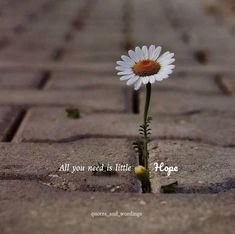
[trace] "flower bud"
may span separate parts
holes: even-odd
[[[135,167],[135,172],[136,176],[140,181],[145,182],[149,180],[149,175],[148,170],[144,167],[140,165]]]

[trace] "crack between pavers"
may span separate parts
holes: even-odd
[[[75,26],[73,24],[73,28],[68,30],[65,34],[64,39],[64,43],[53,51],[50,60],[56,62],[57,62],[61,61],[65,53],[65,50],[66,44],[70,42],[73,36],[73,34],[76,30]],[[72,24],[76,21],[76,22],[79,21],[79,29],[80,31],[83,26],[84,28],[84,23],[88,16],[90,12],[91,8],[91,3],[93,3],[93,0],[87,0],[84,6],[78,11],[78,15],[76,15],[74,20],[72,20]],[[40,71],[41,81],[37,88],[40,89],[45,89],[50,80],[52,73],[53,72],[49,70],[45,70],[41,72]],[[69,34],[69,38],[68,36]]]
[[[2,142],[11,142],[16,134],[21,125],[21,124],[23,121],[25,117],[27,112],[23,109],[24,110],[20,110],[15,119],[11,121],[11,125],[5,134],[3,139]],[[9,120],[10,116],[7,116],[6,119]],[[9,115],[12,115],[12,113],[9,113]]]
[[[222,92],[226,95],[231,96],[235,96],[235,83],[233,79],[227,75],[225,74],[216,74],[214,78],[214,80],[216,84]]]
[[[188,194],[196,194],[194,193],[201,194],[216,194],[229,191],[230,190],[235,189],[235,178],[226,178],[223,182],[217,183],[211,183],[210,185],[206,186],[194,186],[182,187],[178,186],[176,189],[175,193]]]
[[[104,135],[97,134],[94,134],[90,135],[86,135],[80,136],[82,135],[77,135],[61,139],[56,140],[48,139],[38,139],[34,138],[28,139],[22,139],[21,142],[24,143],[70,143],[85,139],[93,139],[91,138],[98,139],[120,139],[137,140],[135,139],[139,136],[118,135],[120,136]],[[235,144],[219,144],[209,141],[207,141],[201,138],[180,137],[169,136],[162,136],[158,137],[153,137],[151,138],[151,142],[155,140],[166,140],[181,141],[205,144],[212,146],[226,148],[234,148]]]
[[[175,194],[179,193],[182,194],[216,194],[226,192],[235,189],[235,178],[226,178],[223,182],[213,183],[207,186],[188,186],[182,187],[178,186],[176,189]],[[44,175],[28,174],[24,174],[4,173],[0,173],[0,180],[12,180],[23,181],[36,182],[42,185],[55,189],[61,189],[61,190],[70,192],[71,191],[76,191],[74,190],[73,190],[68,187],[64,187],[63,181],[57,185],[50,181],[48,177],[48,176],[53,173],[42,174]],[[85,187],[81,190],[79,189],[80,192],[92,191],[88,188],[89,186],[85,188]],[[98,192],[100,191],[95,191]]]
[[[43,175],[29,174],[18,174],[10,173],[0,172],[0,180],[19,180],[30,181],[34,180],[32,181],[37,181],[41,180],[45,177],[47,176]]]

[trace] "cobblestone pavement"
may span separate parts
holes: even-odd
[[[217,13],[219,2],[192,0],[106,0],[43,0],[39,1],[27,0],[0,0],[0,7],[0,198],[0,233],[34,234],[67,233],[187,233],[233,234],[235,229],[235,89],[235,57],[234,16]],[[59,171],[59,167],[64,164],[89,166],[100,163],[139,165],[131,144],[138,136],[137,126],[141,122],[144,97],[144,89],[137,93],[118,80],[114,69],[116,61],[129,49],[144,44],[148,45],[153,44],[162,45],[164,49],[175,52],[176,60],[176,70],[170,79],[154,85],[151,105],[152,127],[152,141],[150,145],[150,164],[153,194],[142,194],[140,185],[132,172],[120,172],[114,175],[94,175],[90,172],[67,173]],[[179,170],[167,177],[165,173],[155,172],[155,162],[163,162],[167,165],[179,166]],[[178,186],[174,194],[160,193],[161,186],[178,181]],[[69,118],[64,110],[70,107],[79,108],[81,117],[77,119]],[[128,212],[127,216],[120,212]]]

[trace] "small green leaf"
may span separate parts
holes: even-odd
[[[169,183],[171,184],[161,186],[161,192],[164,193],[175,193],[176,191],[177,185],[178,187],[178,182],[176,181],[172,183]]]
[[[78,119],[80,118],[80,112],[78,108],[69,107],[71,108],[66,108],[65,110],[67,114],[67,115],[69,118]]]

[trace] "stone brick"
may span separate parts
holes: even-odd
[[[39,74],[23,72],[22,73],[16,72],[6,72],[0,74],[0,87],[1,89],[18,88],[30,88],[37,87],[42,80],[42,78]]]
[[[184,195],[180,194],[174,195],[149,195],[127,194],[104,194],[100,193],[96,194],[88,193],[79,194],[75,192],[66,193],[62,194],[57,192],[57,196],[51,192],[51,197],[42,194],[42,190],[34,184],[29,185],[22,181],[20,189],[21,198],[18,198],[18,193],[16,193],[17,199],[15,197],[1,201],[1,220],[0,227],[3,233],[10,234],[18,232],[28,234],[35,233],[35,230],[40,233],[46,233],[50,234],[55,233],[61,234],[66,233],[76,234],[79,226],[79,233],[95,233],[100,230],[104,233],[119,233],[163,233],[167,234],[178,233],[193,233],[191,234],[206,233],[210,234],[219,233],[233,234],[234,230],[234,197],[233,193],[224,193],[217,195]],[[130,213],[129,217],[124,216],[118,217],[96,217],[92,218],[95,212],[105,212],[108,214],[118,212],[117,214],[126,213]],[[19,183],[18,181],[9,182],[9,193],[15,192],[13,185]],[[38,190],[40,196],[30,196],[33,192]],[[137,214],[143,214],[137,219]],[[22,203],[22,196],[26,199]]]
[[[221,95],[209,95],[201,94],[203,95],[198,95],[194,93],[183,93],[179,91],[166,91],[160,90],[152,93],[151,104],[151,113],[153,114],[157,113],[178,114],[195,111],[196,110],[205,111],[209,110],[210,111],[221,111],[219,112],[228,111],[234,113],[235,109],[235,97],[229,97]],[[145,99],[145,90],[141,96],[140,106],[143,110]]]
[[[120,81],[117,75],[110,76],[112,75],[104,74],[104,75],[87,72],[79,73],[72,73],[68,74],[64,72],[55,72],[51,77],[51,78],[47,84],[47,89],[87,89],[101,87],[123,86],[123,87],[127,86],[125,81]],[[201,94],[222,94],[222,92],[215,82],[213,75],[209,76],[203,75],[190,75],[184,74],[180,75],[179,73],[175,75],[168,79],[163,82],[159,82],[153,86],[154,91],[158,92],[158,90],[169,91],[194,92]],[[132,87],[128,88],[131,92]]]
[[[234,172],[235,161],[234,158],[235,148],[227,148],[192,142],[182,141],[152,141],[150,147],[150,153],[149,160],[151,171],[151,180],[153,192],[159,192],[161,185],[165,185],[178,180],[178,187],[175,192],[184,193],[217,193],[227,191],[235,187]],[[178,167],[178,172],[172,172],[170,176],[165,173],[155,169],[156,163],[160,164],[162,162],[168,166]]]
[[[71,191],[76,190],[82,191],[111,192],[139,192],[139,186],[133,172],[133,167],[137,164],[137,160],[133,152],[131,144],[128,140],[122,139],[88,139],[86,140],[82,140],[75,144],[0,144],[1,171],[0,176],[2,180],[13,180],[34,181],[49,186]],[[91,171],[88,171],[88,166],[93,166],[99,163],[107,165],[112,165],[114,169],[117,164],[127,165],[131,166],[131,171],[118,171],[117,174],[111,175],[105,175],[101,173],[93,175]],[[84,171],[79,171],[72,173],[73,169],[73,166],[84,166]],[[59,168],[65,164],[69,164],[69,171],[59,171]]]
[[[78,73],[72,73],[68,74],[64,72],[56,72],[51,75],[49,82],[47,84],[46,88],[51,90],[52,89],[84,89],[82,90],[87,89],[102,88],[106,87],[108,89],[114,87],[121,87],[126,88],[126,86],[125,82],[120,81],[118,76],[116,76],[105,74],[104,75],[100,74],[96,74],[88,72]]]
[[[30,110],[13,141],[20,142],[68,142],[78,140],[82,138],[99,136],[102,137],[125,137],[136,138],[138,135],[138,127],[142,122],[142,116],[131,114],[123,114],[86,113],[81,112],[81,119],[71,119],[67,117],[64,109],[60,108],[34,108]],[[170,115],[153,115],[153,120],[151,124],[152,134],[152,138],[183,139],[206,142],[212,144],[218,144],[226,146],[233,145],[235,144],[234,133],[235,129],[234,122],[234,117],[229,115],[215,115],[212,113],[197,113],[199,114],[174,116]]]
[[[153,85],[154,92],[158,92],[158,90],[167,91],[177,91],[194,93],[203,94],[222,94],[221,90],[220,89],[217,85],[212,74],[208,75],[204,74],[198,75],[184,73],[186,74],[184,74],[177,73],[172,75],[170,78],[165,80],[161,82],[157,82],[157,83]]]
[[[61,106],[75,106],[82,109],[96,111],[124,111],[126,107],[125,91],[122,89],[106,89],[102,88],[100,89],[93,89],[89,91],[85,90],[73,91],[68,90],[63,92],[55,90],[13,90],[15,91],[5,89],[1,91],[0,100],[1,105],[26,106],[50,105]]]

